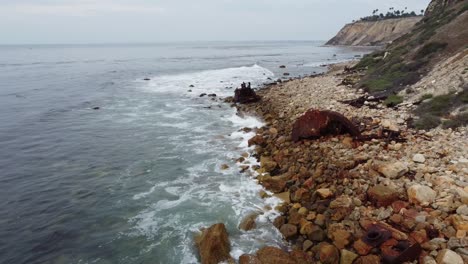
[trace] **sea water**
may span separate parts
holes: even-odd
[[[261,188],[249,174],[241,174],[236,159],[249,150],[247,140],[255,134],[239,131],[245,127],[262,127],[262,121],[253,116],[238,117],[234,108],[219,99],[233,94],[242,82],[251,82],[254,89],[283,77],[286,72],[295,77],[325,71],[323,64],[352,59],[371,50],[364,48],[322,47],[323,42],[304,41],[300,42],[225,42],[122,45],[40,45],[0,46],[0,263],[199,263],[193,237],[199,229],[220,222],[225,224],[229,233],[234,257],[253,252],[266,245],[288,247],[271,223],[278,213],[267,209],[279,202],[274,198],[262,199],[258,196]],[[246,232],[237,229],[242,218],[253,212],[260,213],[256,229]],[[252,166],[258,161],[248,158]],[[225,170],[220,169],[223,164],[230,166]],[[199,97],[203,93],[217,95]]]

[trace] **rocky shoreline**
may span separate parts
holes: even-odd
[[[279,249],[268,247],[262,249],[255,255],[246,255],[239,258],[239,263],[399,263],[407,262],[430,263],[468,263],[468,132],[466,126],[455,130],[438,128],[430,131],[416,131],[407,127],[413,105],[404,103],[396,108],[389,108],[378,102],[364,102],[363,107],[354,107],[343,102],[365,96],[364,91],[357,91],[341,84],[347,76],[344,64],[332,66],[327,74],[288,81],[267,87],[258,92],[262,100],[256,103],[237,106],[239,113],[257,114],[267,125],[256,131],[256,136],[249,141],[249,145],[255,145],[255,154],[262,166],[254,168],[258,173],[257,179],[270,193],[261,193],[262,197],[274,195],[285,201],[277,209],[283,214],[273,222],[291,246],[293,252],[285,252]],[[314,139],[305,139],[294,143],[291,138],[293,123],[309,109],[329,110],[343,114],[356,125],[367,140],[361,140],[348,134],[328,135]],[[393,136],[386,137],[384,132],[391,132]],[[240,164],[246,168],[250,164]]]

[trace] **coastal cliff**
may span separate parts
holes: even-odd
[[[375,46],[384,45],[391,42],[396,39],[411,31],[415,24],[419,22],[423,17],[408,17],[406,18],[401,18],[389,19],[374,21],[360,21],[348,24],[334,37],[325,44],[328,45],[335,45],[358,46]]]

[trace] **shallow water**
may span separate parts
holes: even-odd
[[[249,43],[183,43],[140,45],[114,45],[0,46],[0,187],[0,263],[198,263],[193,244],[193,233],[201,227],[221,222],[227,225],[233,247],[232,254],[236,256],[251,252],[266,244],[283,246],[280,235],[269,224],[276,213],[268,211],[260,217],[257,230],[242,232],[236,229],[243,216],[254,211],[262,211],[266,204],[275,204],[274,198],[263,202],[258,196],[259,187],[254,180],[239,173],[234,160],[247,150],[246,141],[253,134],[239,133],[239,128],[262,126],[261,121],[253,117],[239,118],[229,105],[206,97],[199,97],[199,93],[215,93],[220,97],[232,95],[234,88],[244,81],[252,82],[255,87],[280,77],[286,70],[293,76],[306,75],[324,70],[320,64],[353,58],[370,50],[322,47],[320,42],[253,42]],[[231,167],[225,171],[219,169],[223,163]],[[277,67],[283,64],[289,67],[285,70]]]

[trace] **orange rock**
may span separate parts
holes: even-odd
[[[262,262],[257,257],[253,255],[249,255],[245,254],[241,256],[240,256],[239,260],[239,264],[262,264]]]
[[[224,224],[216,224],[207,229],[202,230],[202,233],[195,237],[195,241],[198,248],[201,259],[201,264],[216,264],[220,262],[229,260],[231,259],[230,252],[230,245],[227,231]]]
[[[319,256],[320,260],[323,264],[339,264],[340,254],[337,248],[334,246],[327,243],[322,243],[320,246],[319,252]]]
[[[296,262],[289,254],[278,248],[272,247],[264,247],[257,252],[257,256],[261,263],[282,264],[297,264]]]
[[[364,256],[364,255],[368,255],[372,248],[373,247],[369,245],[364,242],[360,239],[356,241],[355,241],[353,245],[353,247],[359,255]]]

